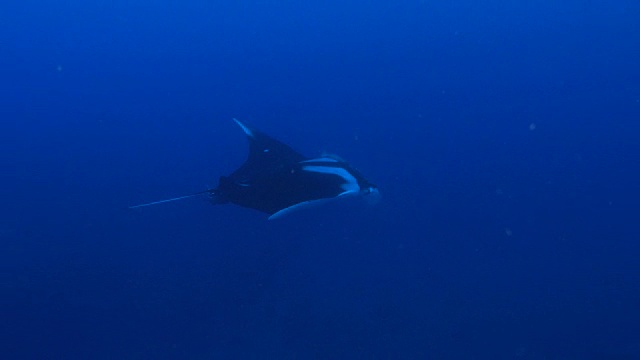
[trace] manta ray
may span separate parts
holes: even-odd
[[[380,197],[378,187],[368,181],[354,168],[345,161],[335,155],[326,155],[316,158],[308,158],[293,150],[290,146],[259,131],[236,119],[233,119],[245,133],[249,143],[249,153],[245,162],[236,170],[229,175],[220,177],[218,186],[212,189],[174,198],[132,206],[129,208],[138,208],[208,194],[211,204],[225,204],[229,203],[259,211],[268,214],[270,219],[278,218],[298,209],[332,200],[350,197],[363,197],[370,203],[376,203]]]

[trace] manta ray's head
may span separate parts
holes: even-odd
[[[380,202],[382,196],[377,186],[373,184],[369,184],[368,186],[362,188],[361,191],[361,195],[367,204],[371,205],[375,205]]]

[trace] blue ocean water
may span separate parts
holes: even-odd
[[[640,4],[636,1],[334,1],[61,1],[29,0],[0,3],[0,138],[2,175],[0,179],[0,359],[640,359],[640,235],[639,224],[640,42]],[[212,206],[200,198],[132,211],[126,206],[205,190],[245,161],[248,144],[232,118],[244,120],[312,157],[326,151],[343,156],[380,187],[384,200],[374,208],[336,204],[272,222],[258,212],[230,205]]]

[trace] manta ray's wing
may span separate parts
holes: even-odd
[[[236,119],[234,120],[242,129],[245,133],[249,142],[249,153],[247,158],[243,165],[227,177],[234,181],[245,185],[265,178],[269,178],[282,171],[290,168],[306,158],[294,150],[289,146],[257,130],[252,128]]]

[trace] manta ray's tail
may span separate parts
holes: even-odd
[[[131,209],[149,206],[169,202],[180,200],[205,194],[209,193],[212,197],[217,191],[213,189],[208,189],[210,190],[207,190],[191,194],[173,198],[147,203],[131,206],[129,206],[129,209]]]

